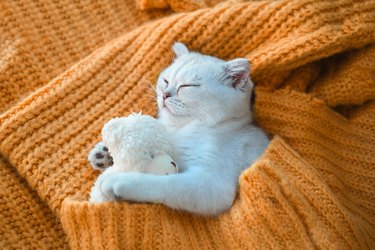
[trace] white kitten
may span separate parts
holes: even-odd
[[[184,210],[204,215],[216,215],[230,208],[235,197],[240,173],[249,166],[262,154],[268,143],[268,139],[262,130],[251,124],[252,118],[250,107],[250,98],[253,85],[249,77],[250,66],[247,59],[238,58],[227,62],[213,57],[190,51],[181,43],[175,43],[173,49],[176,55],[175,61],[160,74],[157,85],[157,96],[159,111],[159,120],[167,129],[171,140],[175,147],[174,158],[179,166],[180,173],[171,175],[159,176],[142,173],[116,173],[103,176],[101,184],[101,191],[108,197],[140,202],[162,203],[172,208]]]

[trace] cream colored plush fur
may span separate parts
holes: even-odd
[[[90,195],[90,202],[101,202],[114,200],[115,196],[106,196],[100,189],[100,184],[105,175],[116,172],[139,172],[160,175],[166,175],[176,173],[178,169],[172,158],[173,154],[171,143],[168,141],[167,132],[163,125],[151,116],[138,114],[132,114],[127,117],[115,118],[106,123],[102,130],[102,137],[103,141],[101,145],[105,145],[113,159],[113,166],[108,168],[99,176],[92,189]],[[89,156],[89,160],[92,162],[98,152],[94,149]]]

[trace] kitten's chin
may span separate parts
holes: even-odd
[[[170,115],[174,115],[175,114],[171,111],[170,107],[169,109],[166,105],[164,105],[161,110],[163,113]]]
[[[166,105],[165,104],[162,108],[162,112],[166,113],[166,115],[175,117],[177,116],[181,116],[181,114],[176,113],[174,110]]]
[[[173,111],[174,110],[166,106],[162,107],[164,108],[159,109],[159,117],[168,121],[171,123],[175,124],[176,122],[179,123],[185,120],[185,116],[184,116]]]
[[[169,119],[174,117],[175,115],[168,107],[164,106],[161,108],[159,108],[159,117],[161,117]]]

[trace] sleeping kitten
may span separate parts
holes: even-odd
[[[174,157],[179,167],[181,173],[163,176],[141,173],[116,173],[103,176],[101,184],[101,190],[105,196],[132,201],[161,203],[175,209],[179,209],[203,215],[216,215],[231,207],[235,197],[239,176],[244,169],[248,167],[262,154],[268,143],[268,139],[262,130],[252,125],[252,116],[250,106],[250,100],[253,84],[249,78],[250,67],[247,59],[238,58],[227,62],[213,57],[190,51],[181,43],[175,43],[173,49],[176,55],[175,61],[161,73],[158,79],[156,91],[159,111],[159,120],[167,129],[171,140],[175,148]],[[89,158],[95,168],[110,166],[108,154],[103,144],[99,143],[90,153]]]

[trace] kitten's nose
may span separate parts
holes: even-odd
[[[169,92],[165,92],[167,93],[163,93],[163,98],[164,100],[172,96],[171,95]]]

